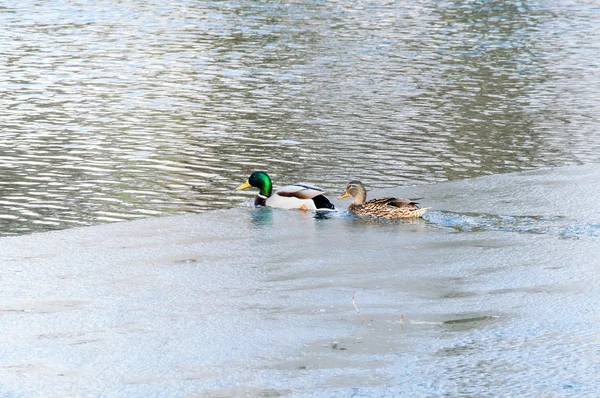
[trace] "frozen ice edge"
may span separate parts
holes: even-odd
[[[454,233],[429,220],[406,224],[372,224],[341,217],[315,220],[309,213],[234,209],[203,214],[151,219],[0,239],[0,330],[0,396],[85,396],[296,395],[348,396],[358,394],[379,396],[394,395],[513,393],[528,396],[578,396],[598,390],[598,359],[593,348],[597,346],[598,240],[562,240],[555,234],[529,234],[498,230]],[[581,166],[413,187],[390,193],[405,196],[425,196],[427,203],[442,212],[567,219],[592,225],[598,220],[598,166]],[[349,299],[353,293],[366,322],[362,324]]]

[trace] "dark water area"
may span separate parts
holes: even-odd
[[[288,2],[220,1],[216,2],[162,1],[53,2],[7,1],[0,6],[0,235],[11,235],[152,216],[238,207],[250,196],[232,191],[252,170],[263,169],[271,173],[276,186],[305,180],[324,187],[334,197],[350,178],[360,178],[372,189],[385,189],[547,167],[593,163],[600,159],[600,61],[600,7],[586,1],[428,1]]]

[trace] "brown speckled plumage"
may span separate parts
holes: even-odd
[[[360,181],[351,181],[347,186],[344,194],[338,198],[341,199],[351,195],[354,201],[348,206],[348,211],[360,215],[367,215],[381,218],[392,219],[398,219],[417,218],[421,217],[429,209],[419,207],[417,203],[407,199],[390,197],[374,199],[366,201],[366,190]]]

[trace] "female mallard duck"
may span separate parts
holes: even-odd
[[[254,187],[260,190],[254,201],[256,206],[264,206],[289,209],[316,210],[335,210],[334,206],[327,197],[323,195],[324,191],[318,188],[302,184],[298,184],[281,187],[272,194],[272,183],[270,178],[265,172],[257,171],[252,173],[246,182],[235,189],[238,190]]]
[[[368,215],[381,218],[393,219],[410,218],[419,218],[430,208],[420,208],[417,203],[407,199],[390,197],[384,198],[380,198],[366,201],[367,194],[364,186],[359,180],[349,182],[343,195],[339,196],[338,199],[342,199],[352,195],[354,201],[348,206],[348,211],[360,215]]]

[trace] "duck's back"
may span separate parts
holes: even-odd
[[[402,198],[387,197],[385,198],[379,198],[370,200],[361,205],[350,204],[349,211],[361,215],[368,215],[381,218],[395,219],[400,218],[419,218],[429,209],[419,207],[417,203],[410,200]]]
[[[276,190],[266,201],[266,206],[291,209],[303,206],[310,210],[325,209],[334,209],[333,205],[326,196],[323,195],[324,191],[319,188],[305,184],[296,184],[282,187]]]

